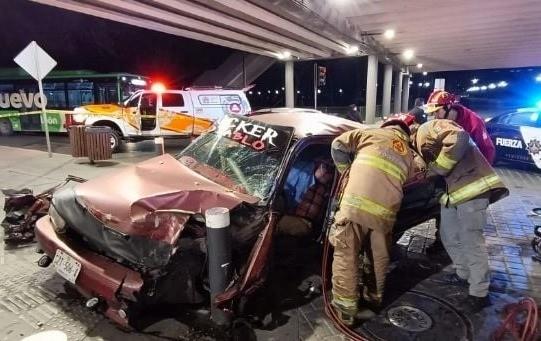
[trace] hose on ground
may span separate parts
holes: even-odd
[[[537,340],[538,332],[538,308],[535,300],[530,297],[527,297],[516,303],[509,304],[504,308],[505,318],[502,323],[494,332],[492,336],[493,341],[509,340],[524,341],[533,341]]]

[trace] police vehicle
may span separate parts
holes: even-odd
[[[496,161],[509,161],[513,162],[533,164],[539,169],[541,169],[541,108],[523,108],[497,116],[493,118],[486,119],[486,124],[487,130],[496,148]]]

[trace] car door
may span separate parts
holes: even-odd
[[[530,124],[520,126],[519,130],[523,141],[525,149],[529,155],[529,157],[534,164],[538,169],[541,169],[541,115],[539,112],[531,113],[530,120]],[[533,119],[537,118],[537,120]]]
[[[133,128],[140,132],[140,121],[138,113],[139,104],[141,99],[141,92],[133,95],[130,99],[127,100],[123,106],[122,110],[123,116],[123,121]]]
[[[496,149],[496,155],[498,159],[522,162],[533,162],[528,151],[526,142],[521,131],[525,127],[536,128],[539,120],[539,113],[533,110],[521,110],[501,116],[493,125],[491,136]]]
[[[157,102],[157,94],[153,92],[143,93],[140,100],[138,110],[138,115],[140,122],[140,128],[141,132],[147,132],[155,130],[156,126]]]
[[[191,135],[194,128],[194,119],[190,97],[186,96],[184,92],[165,92],[161,94],[161,103],[159,113],[159,122],[161,134],[166,135]]]

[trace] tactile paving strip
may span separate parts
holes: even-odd
[[[89,332],[105,317],[85,308],[82,299],[79,295],[67,292],[64,288],[65,281],[54,273],[53,268],[43,269],[38,267],[36,262],[42,255],[35,254],[33,248],[13,251],[4,251],[4,263],[0,265],[0,341],[15,341],[38,332],[48,330],[60,330],[64,332],[70,341],[84,340]]]

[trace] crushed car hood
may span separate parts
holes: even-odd
[[[214,207],[224,207],[231,209],[244,202],[254,204],[258,202],[259,198],[233,191],[210,180],[189,169],[171,156],[166,154],[85,182],[76,186],[75,191],[77,201],[98,219],[110,228],[114,229],[123,234],[134,236],[139,236],[161,241],[171,244],[177,240],[180,233],[191,212],[203,214],[206,209]],[[177,210],[177,212],[154,212],[157,210]]]

